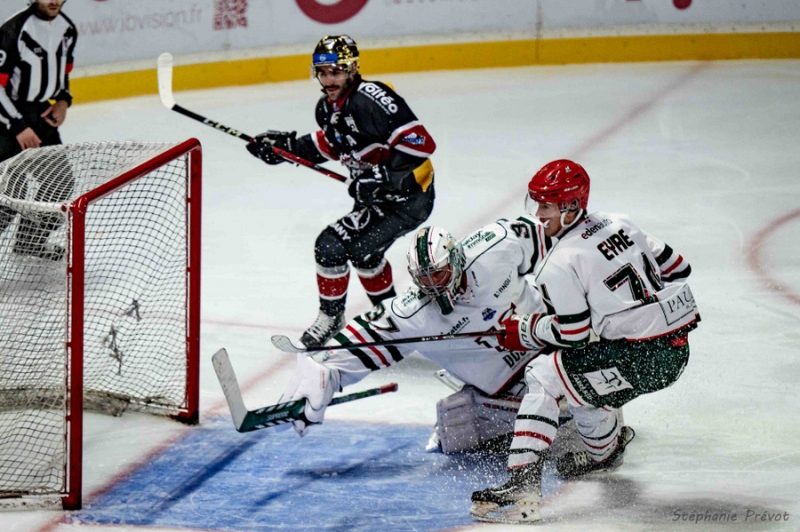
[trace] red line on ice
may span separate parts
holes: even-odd
[[[786,224],[800,218],[800,208],[776,219],[771,222],[753,237],[746,251],[746,261],[748,265],[756,274],[765,286],[770,290],[796,304],[800,304],[800,296],[794,292],[783,283],[778,280],[770,270],[762,261],[761,253],[766,244],[777,229]]]

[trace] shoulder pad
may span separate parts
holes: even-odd
[[[431,302],[432,298],[424,294],[417,288],[412,286],[398,296],[393,299],[391,305],[391,312],[397,317],[403,319],[408,319],[412,317]]]
[[[507,229],[499,223],[494,223],[483,227],[464,238],[461,242],[467,259],[467,268],[476,259],[481,255],[502,241],[507,237]]]

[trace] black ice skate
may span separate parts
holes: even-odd
[[[620,467],[623,462],[625,448],[635,436],[634,430],[628,426],[623,426],[618,437],[618,446],[608,457],[601,461],[595,461],[589,453],[585,451],[577,452],[568,452],[557,458],[556,463],[557,474],[561,477],[566,478],[572,478],[592,473],[596,473],[614,470]]]
[[[541,491],[542,459],[538,463],[525,466],[511,471],[511,477],[501,486],[472,493],[472,506],[469,514],[477,520],[496,523],[515,524],[533,523],[541,520],[539,505],[541,501]]]
[[[324,346],[332,337],[344,328],[344,313],[340,313],[334,316],[329,315],[322,311],[320,311],[315,321],[303,334],[299,341],[308,348],[312,348]]]

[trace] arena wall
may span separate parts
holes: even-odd
[[[347,33],[357,40],[362,51],[362,70],[368,75],[373,73],[606,62],[800,58],[800,2],[792,0],[238,0],[68,0],[63,11],[79,26],[79,38],[72,86],[76,103],[156,93],[155,57],[166,50],[176,56],[175,90],[194,89],[303,79],[309,76],[309,53],[322,35]],[[24,0],[6,1],[0,5],[0,18],[4,19],[26,6]]]

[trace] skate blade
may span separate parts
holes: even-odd
[[[538,504],[524,504],[505,507],[501,509],[496,503],[474,502],[469,512],[474,519],[485,522],[504,524],[534,524],[541,520],[541,513]]]

